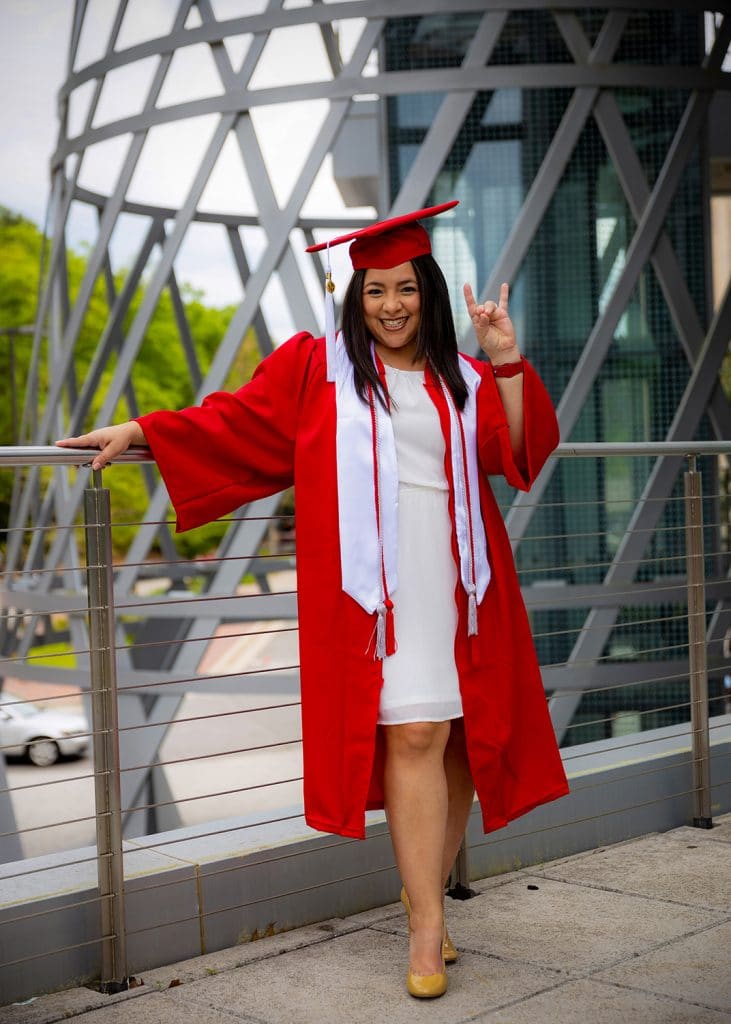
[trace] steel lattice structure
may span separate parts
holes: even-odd
[[[573,60],[562,63],[493,64],[490,57],[511,12],[550,6],[524,0],[455,0],[448,9],[480,18],[460,67],[388,71],[379,64],[379,48],[390,18],[439,16],[444,10],[444,0],[359,0],[288,7],[280,0],[268,0],[262,12],[218,21],[211,0],[180,0],[169,34],[117,50],[116,45],[129,0],[118,0],[103,57],[87,66],[75,68],[88,2],[76,0],[67,75],[60,93],[60,137],[52,162],[52,244],[38,318],[23,420],[23,443],[41,444],[79,430],[87,420],[93,397],[104,389],[96,424],[109,423],[122,398],[134,414],[140,409],[130,373],[163,290],[168,289],[195,391],[199,397],[223,385],[247,329],[254,328],[262,356],[271,350],[270,333],[261,302],[268,281],[277,272],[293,323],[317,333],[320,315],[292,246],[363,222],[353,217],[315,219],[302,214],[308,196],[358,97],[384,98],[440,92],[439,108],[393,200],[383,191],[378,216],[395,215],[424,205],[478,92],[505,88],[570,89],[572,94],[487,280],[477,282],[485,296],[516,275],[537,233],[586,123],[593,118],[611,157],[636,225],[612,293],[594,324],[557,408],[563,437],[571,435],[643,268],[651,262],[689,365],[688,383],[666,436],[669,441],[693,437],[706,410],[717,438],[731,437],[731,412],[717,379],[731,330],[731,291],[726,292],[707,330],[698,312],[665,225],[668,208],[703,129],[714,92],[731,88],[731,75],[721,68],[731,40],[729,4],[719,4],[714,43],[701,66],[653,66],[612,62],[629,16],[625,4],[604,1],[602,28],[592,42],[583,29],[576,2],[551,2],[550,15]],[[201,370],[180,294],[176,262],[191,225],[202,222],[222,225],[244,294],[205,376]],[[128,191],[149,134],[159,127],[205,114],[215,116],[215,126],[184,201],[175,209],[131,200]],[[326,101],[327,110],[285,203],[278,202],[251,115],[269,106],[307,99]],[[687,103],[657,178],[649,181],[618,105],[615,89],[634,86],[687,90]],[[307,25],[319,28],[331,72],[324,80],[258,88],[250,87],[272,32]],[[603,582],[608,589],[632,590],[636,560],[642,556],[676,478],[678,460],[660,459]],[[53,586],[80,593],[83,582],[72,531],[61,530],[44,553],[37,536],[23,562],[20,534],[10,534],[8,569],[63,568],[59,578],[49,571],[36,580],[26,606],[40,614],[54,606]],[[58,472],[40,501],[37,475],[32,472],[16,487],[11,526],[68,524],[75,521],[87,475]],[[157,541],[169,559],[177,554],[165,519],[168,503],[163,486],[150,471],[145,476],[149,497],[145,518],[115,579],[118,604],[131,600],[141,564]],[[250,216],[200,211],[200,199],[228,139],[234,138],[249,179],[257,213]],[[208,47],[220,80],[221,93],[165,106],[157,103],[175,53],[194,44]],[[140,692],[122,700],[121,725],[144,721],[151,727],[134,734],[134,765],[153,763],[165,731],[185,691],[174,687],[165,695],[144,701]],[[149,91],[139,112],[99,125],[93,122],[106,77],[145,58],[155,62]],[[72,203],[84,203],[98,215],[98,231],[77,296],[69,300],[64,239]],[[110,313],[85,381],[77,381],[74,363],[77,339],[97,280],[105,280]],[[82,188],[78,177],[88,148],[110,139],[127,140],[117,179],[105,195]],[[122,289],[115,291],[109,244],[121,216],[140,217],[146,225],[143,240]],[[579,633],[569,662],[595,666],[618,615],[616,607],[599,605],[588,610],[588,630]],[[257,518],[275,510],[275,498],[253,505],[229,529],[218,554],[236,557],[256,550],[262,531]],[[184,643],[163,670],[138,672],[120,651],[120,677],[126,683],[194,676],[202,647]],[[508,528],[518,544],[550,479],[550,466],[527,495],[517,495],[508,516]],[[160,768],[125,773],[125,805],[141,805],[154,782],[158,799],[164,782]],[[246,567],[238,560],[221,561],[207,580],[207,595],[232,595]],[[195,617],[182,620],[179,635],[210,636],[221,619],[214,605],[198,606]],[[92,91],[82,131],[71,138],[67,132],[70,94],[88,84]],[[257,265],[251,270],[239,229],[253,224],[263,229],[266,243]],[[551,709],[558,733],[564,731],[581,697],[577,692],[552,698]],[[241,69],[235,70],[223,41],[245,33],[251,36]],[[41,416],[37,404],[40,361],[46,336],[49,388]],[[344,60],[334,22],[355,25],[357,42]],[[720,604],[710,628],[712,636],[722,636],[729,614]],[[125,328],[135,289],[145,280],[144,298]],[[138,814],[128,821],[129,834],[139,834],[152,824]],[[73,619],[73,646],[85,649],[83,622]],[[293,603],[283,598],[273,615],[295,616]],[[690,11],[694,5],[669,2],[642,6]],[[271,687],[271,676],[250,679],[249,686]],[[585,668],[579,690],[599,677]],[[17,653],[26,652],[32,631],[28,629]]]

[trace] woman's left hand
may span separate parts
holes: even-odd
[[[473,325],[478,343],[493,364],[498,365],[502,363],[516,362],[520,357],[513,325],[508,314],[508,305],[509,287],[508,283],[502,283],[500,290],[499,302],[488,301],[483,304],[477,304],[470,285],[466,283],[464,287],[464,296],[468,312]]]

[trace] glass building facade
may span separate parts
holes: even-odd
[[[558,405],[585,346],[609,301],[624,265],[637,226],[616,167],[595,117],[588,116],[511,286],[510,309],[523,350],[539,371]],[[427,198],[427,205],[455,198],[461,201],[448,224],[434,225],[434,250],[448,280],[461,336],[470,337],[460,289],[464,280],[482,287],[504,247],[575,91],[569,88],[510,86],[477,93]],[[653,266],[648,260],[617,323],[607,353],[567,441],[657,441],[665,438],[691,372]],[[517,552],[522,585],[546,583],[600,584],[619,547],[651,466],[650,458],[561,459]],[[687,677],[660,685],[627,686],[583,696],[563,744],[595,740],[626,728],[652,728],[687,719]],[[460,66],[482,17],[478,12],[389,20],[383,50],[387,72]],[[650,190],[656,182],[689,96],[683,89],[632,86],[611,89]],[[669,208],[664,226],[702,324],[708,320],[703,158],[696,146]],[[704,52],[701,15],[647,10],[627,18],[613,63],[700,65]],[[624,606],[600,657],[608,662],[673,660],[687,655],[687,629],[682,605]],[[493,48],[487,65],[564,64],[573,60],[550,11],[511,11]],[[441,106],[442,93],[391,96],[386,104],[391,199],[395,199]],[[635,581],[666,580],[684,572],[680,480],[635,575]],[[548,608],[530,613],[541,664],[558,666],[569,657],[589,608]],[[594,44],[607,11],[575,11],[589,44]],[[511,492],[498,482],[499,499],[508,505]]]

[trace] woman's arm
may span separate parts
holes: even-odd
[[[57,446],[63,447],[100,448],[100,454],[95,457],[91,465],[93,470],[99,470],[131,446],[145,446],[147,442],[141,427],[135,420],[126,423],[100,428],[83,435],[61,439],[55,442]]]
[[[189,529],[222,516],[246,503],[285,489],[293,483],[295,447],[300,404],[316,363],[324,377],[324,360],[315,360],[317,343],[306,331],[284,343],[259,364],[250,382],[235,392],[213,392],[198,405],[177,411],[155,411],[128,422],[63,441],[64,446],[96,445],[102,449],[93,466],[103,465],[132,444],[146,444],[151,450],[176,512],[178,531]]]
[[[508,314],[509,284],[502,283],[498,303],[490,301],[483,304],[476,303],[470,284],[464,284],[465,300],[478,343],[488,357],[493,368],[505,365],[518,363],[521,359],[514,328]],[[523,395],[523,375],[522,370],[514,376],[504,377],[496,374],[497,388],[506,414],[512,451],[516,462],[522,462],[525,454],[525,437]]]

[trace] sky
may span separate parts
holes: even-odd
[[[56,141],[55,93],[64,77],[73,0],[2,0],[0,11],[0,136],[2,140],[2,158],[0,162],[0,203],[22,213],[39,224],[43,223],[49,187],[49,159]]]
[[[49,161],[59,136],[56,115],[57,91],[66,75],[73,0],[0,0],[0,134],[3,149],[0,165],[0,202],[43,226],[49,193]],[[174,206],[182,202],[216,118],[212,115],[151,130],[127,193],[130,199]],[[328,109],[326,100],[266,107],[251,114],[278,202],[284,204],[314,135]],[[175,263],[180,279],[205,292],[206,300],[217,306],[241,300],[241,286],[220,228],[194,224]],[[305,24],[274,33],[250,84],[254,87],[329,78],[324,48],[317,28]],[[208,46],[201,44],[176,53],[157,103],[161,106],[222,92]],[[201,210],[256,213],[237,145],[229,138],[202,198]],[[150,58],[108,74],[94,122],[94,126],[139,111],[158,58]],[[176,0],[130,0],[117,45],[118,50],[168,31],[178,5]],[[95,145],[84,154],[79,181],[82,186],[109,194],[130,139],[129,135]],[[101,55],[117,0],[90,0],[75,68],[82,67]],[[367,220],[375,215],[371,207],[347,209],[333,183],[329,162],[322,170],[303,211],[307,215],[355,215]],[[141,218],[123,214],[112,238],[111,250],[114,269],[130,266],[145,228]],[[88,206],[73,204],[66,240],[76,250],[93,243],[97,219]],[[262,303],[272,332],[297,328],[284,316],[280,285],[274,278]],[[72,136],[80,130],[94,83],[88,83],[71,94],[68,128]],[[264,0],[211,0],[218,19],[260,11]],[[247,231],[243,244],[253,267],[266,242],[260,230]],[[346,55],[357,40],[363,21],[341,23],[341,43]],[[226,42],[234,68],[239,66],[249,40],[241,38]],[[288,0],[286,6],[297,6],[301,0]]]

